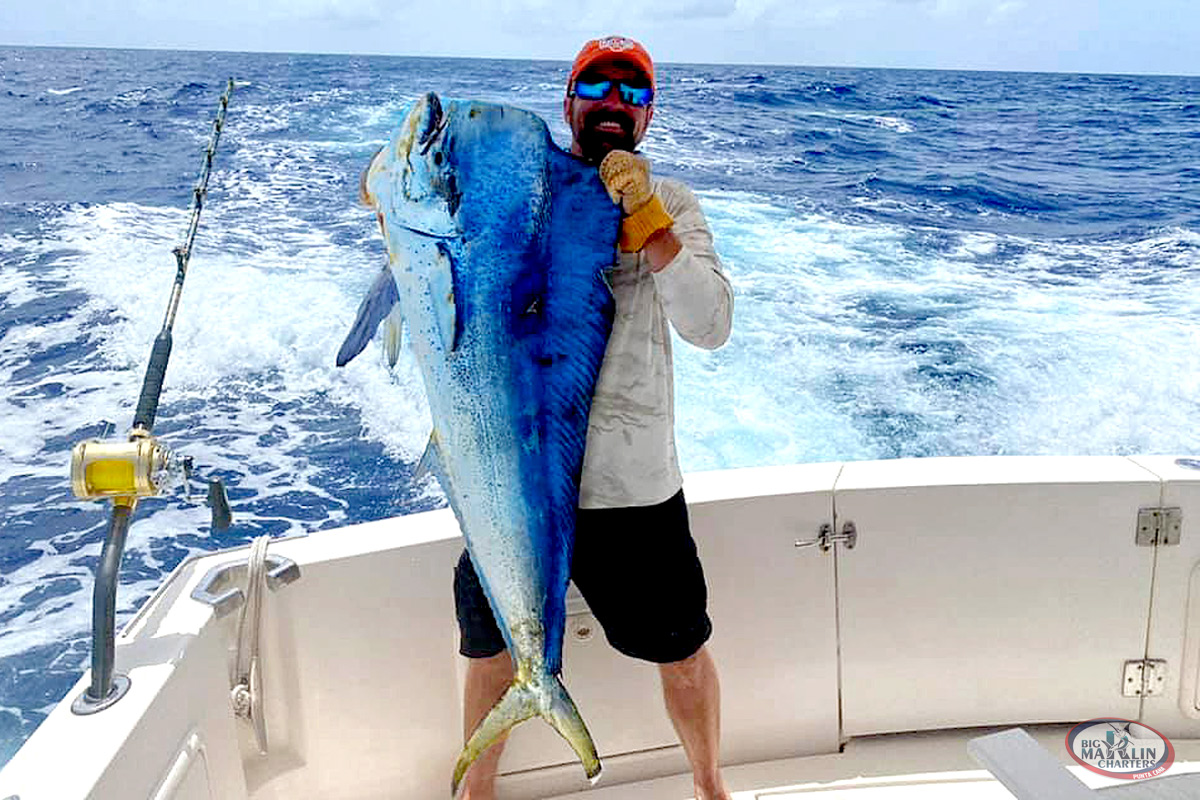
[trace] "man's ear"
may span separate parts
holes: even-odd
[[[641,133],[637,137],[635,144],[640,146],[641,143],[648,131],[653,117],[654,106],[651,104],[646,107],[645,118],[645,122],[641,129]]]
[[[571,127],[570,112],[570,104],[572,99],[569,95],[565,95],[563,102],[563,118],[569,128]]]

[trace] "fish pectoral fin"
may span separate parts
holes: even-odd
[[[398,360],[403,338],[403,319],[398,303],[390,311],[384,321],[384,344],[386,356],[389,367],[395,367]]]
[[[443,473],[442,461],[439,448],[440,441],[436,429],[431,434],[426,447],[417,465],[414,478],[419,480],[432,473],[440,480]]]
[[[455,293],[456,284],[452,252],[446,243],[438,241],[435,267],[429,274],[429,290],[436,314],[436,322],[443,350],[447,354],[456,350],[461,336],[462,324],[459,316]]]
[[[578,757],[589,779],[594,783],[599,777],[602,767],[593,740],[568,692],[557,676],[545,675],[537,686],[515,681],[474,731],[461,752],[455,767],[452,783],[452,795],[457,795],[458,788],[468,769],[481,754],[494,744],[502,740],[509,730],[522,722],[535,716],[541,716],[566,740]]]
[[[385,266],[376,278],[360,305],[354,322],[336,357],[337,366],[343,366],[359,354],[374,335],[381,321],[395,310],[394,317],[398,327],[400,318],[399,313],[399,295],[390,266]]]

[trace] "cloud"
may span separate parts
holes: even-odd
[[[681,21],[705,19],[722,19],[735,15],[739,6],[738,0],[663,0],[663,1],[649,4],[644,14],[645,18],[652,20],[674,20]]]
[[[1003,22],[1025,10],[1027,4],[1022,0],[1001,0],[992,10],[987,19],[988,24],[995,24]]]
[[[407,8],[406,4],[376,0],[260,0],[261,5],[274,19],[309,20],[317,22],[330,22],[340,24],[369,24],[386,22],[398,18]]]
[[[203,3],[168,3],[161,0],[75,0],[66,11],[62,4],[43,0],[0,0],[0,38],[11,44],[164,47],[528,58],[569,59],[581,42],[601,34],[625,34],[645,42],[660,61],[771,63],[916,67],[1196,73],[1194,54],[1199,48],[1196,0],[1149,0],[1144,4],[1067,0],[741,0],[653,0],[629,5],[603,0],[207,0]],[[1155,22],[1165,19],[1177,23],[1165,27]]]

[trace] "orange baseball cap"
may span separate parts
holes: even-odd
[[[622,36],[608,36],[587,41],[574,60],[568,82],[568,88],[572,85],[577,77],[587,68],[604,62],[623,62],[628,63],[643,71],[653,88],[655,84],[654,69],[652,59],[644,47],[636,41]]]

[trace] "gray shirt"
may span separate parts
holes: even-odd
[[[716,349],[728,339],[732,321],[733,295],[731,285],[724,274],[698,201],[688,188],[675,180],[657,179],[653,186],[675,221],[673,229],[683,246],[679,254],[662,270],[654,274],[646,257],[640,253],[622,253],[610,278],[615,300],[615,317],[590,412],[579,505],[582,509],[653,505],[672,497],[683,485],[675,447],[672,345],[668,322],[685,341],[706,349]]]

